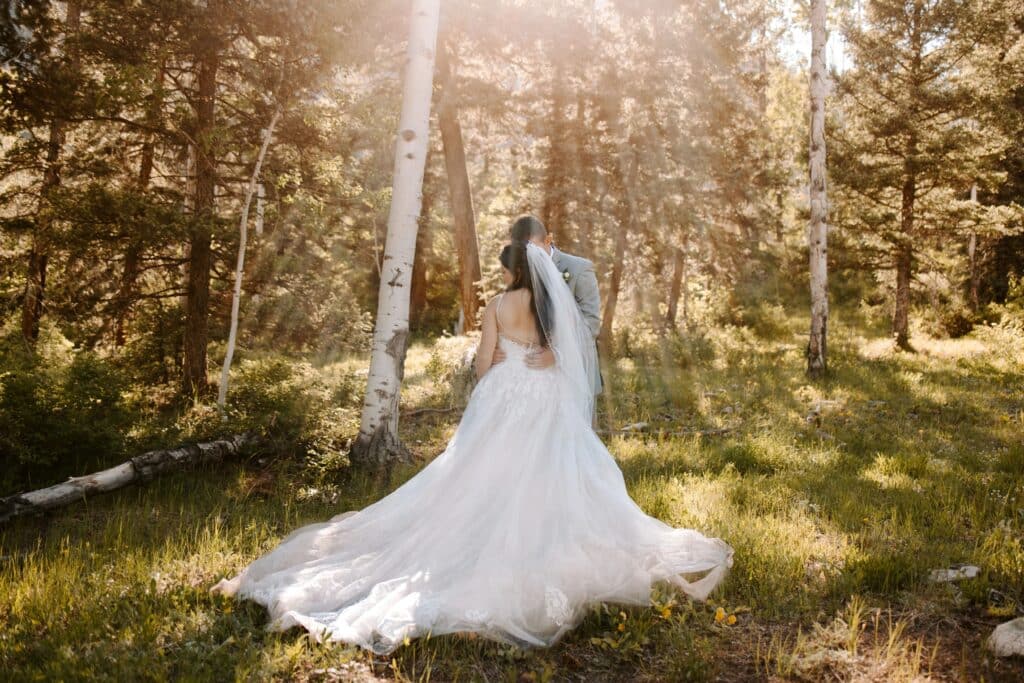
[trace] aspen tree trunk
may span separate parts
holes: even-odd
[[[818,377],[827,371],[827,328],[828,324],[827,253],[827,215],[825,121],[826,73],[825,54],[826,36],[826,0],[812,0],[811,15],[811,36],[812,40],[810,86],[811,129],[810,136],[810,220],[808,233],[811,305],[811,325],[807,352],[807,374]]]
[[[205,49],[198,56],[196,119],[195,138],[197,142],[196,149],[194,211],[190,236],[185,308],[186,315],[183,345],[183,395],[195,398],[207,389],[207,353],[209,298],[212,252],[212,225],[215,207],[216,168],[214,130],[216,122],[215,117],[216,82],[220,59],[218,42],[212,39],[204,41]]]
[[[260,182],[257,187],[256,221],[255,222],[255,232],[257,236],[263,235],[265,211],[265,186],[263,182]]]
[[[40,322],[42,318],[50,244],[49,234],[53,219],[49,196],[61,185],[61,168],[60,159],[66,135],[66,121],[61,117],[56,115],[50,126],[45,168],[40,189],[40,198],[30,248],[22,308],[21,328],[24,339],[32,343],[38,339]],[[69,0],[67,4],[64,33],[65,39],[79,31],[81,16],[81,0]],[[73,69],[77,69],[78,61],[77,49],[71,48],[70,56]]]
[[[439,57],[439,73],[442,83],[442,93],[438,107],[438,119],[442,138],[451,207],[453,216],[455,245],[460,269],[460,301],[465,323],[463,331],[475,330],[478,326],[478,312],[480,303],[478,286],[482,277],[473,205],[461,129],[457,116],[457,97],[454,78],[451,71],[447,51],[441,50]]]
[[[268,125],[263,132],[263,138],[244,199],[239,222],[239,244],[236,265],[229,334],[218,390],[217,404],[222,411],[225,407],[230,375],[230,369],[236,345],[242,282],[244,270],[245,253],[247,242],[247,227],[252,199],[256,193],[263,163],[275,129],[283,109],[278,104]]]
[[[381,465],[409,457],[398,437],[399,398],[409,331],[409,294],[417,231],[422,199],[422,185],[428,144],[429,122],[440,0],[413,0],[401,113],[395,153],[393,188],[381,274],[370,367],[359,434],[351,450],[352,461],[365,465]]]

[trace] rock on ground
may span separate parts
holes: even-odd
[[[1024,616],[999,625],[994,631],[988,641],[988,646],[997,656],[1006,657],[1015,655],[1024,657]]]

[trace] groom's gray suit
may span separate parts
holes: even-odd
[[[596,343],[601,327],[601,311],[599,290],[593,263],[587,259],[565,253],[552,246],[552,258],[558,270],[562,273],[571,291]],[[601,390],[600,377],[597,392]]]

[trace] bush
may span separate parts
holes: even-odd
[[[705,329],[695,328],[684,334],[676,333],[670,336],[670,347],[672,355],[672,359],[677,366],[684,369],[688,369],[707,364],[714,360],[715,354],[714,346]]]
[[[0,341],[4,359],[0,374],[0,459],[5,465],[0,484],[4,490],[24,489],[51,484],[70,475],[79,475],[118,463],[126,457],[126,435],[132,427],[132,421],[122,396],[127,384],[123,375],[113,364],[93,353],[73,350],[61,336],[48,332],[32,351],[15,332]]]
[[[977,317],[968,309],[961,307],[956,307],[942,311],[940,318],[940,324],[946,335],[952,338],[960,338],[970,333],[974,328],[977,322]]]
[[[306,464],[318,470],[333,470],[348,463],[344,455],[349,441],[357,432],[359,423],[358,402],[364,391],[365,380],[350,373],[342,373],[332,387],[324,380],[325,373],[309,364],[280,357],[243,360],[239,365],[228,395],[228,416],[234,430],[255,430],[267,437],[273,451],[286,455],[298,455],[306,458]],[[222,422],[217,428],[217,433],[223,433],[224,427]]]
[[[763,340],[789,340],[791,333],[786,310],[782,305],[762,302],[744,309],[743,324],[751,328],[754,333]]]

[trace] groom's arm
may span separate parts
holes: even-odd
[[[574,294],[580,310],[594,338],[598,337],[601,327],[601,314],[600,297],[596,275],[592,263],[588,262],[578,275]]]

